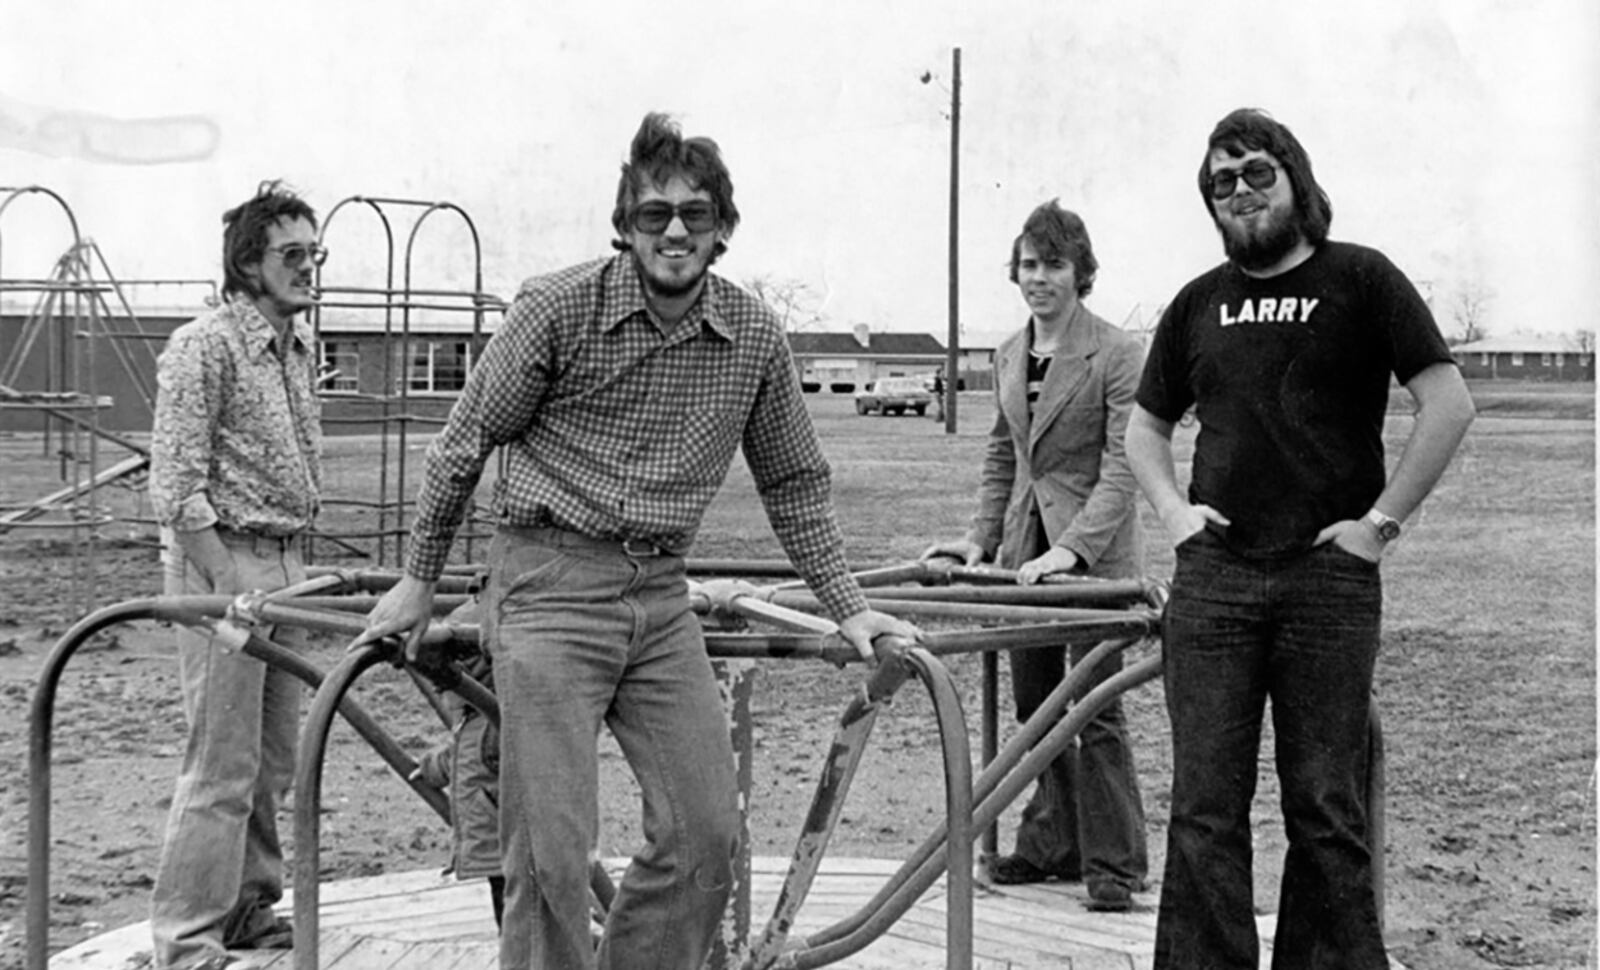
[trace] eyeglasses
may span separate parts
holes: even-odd
[[[1235,194],[1240,176],[1250,188],[1264,191],[1276,184],[1278,168],[1273,164],[1261,161],[1254,161],[1239,169],[1228,169],[1214,172],[1210,178],[1210,189],[1212,198],[1219,201],[1228,199]]]
[[[659,201],[650,201],[635,206],[630,215],[630,221],[636,231],[649,234],[657,234],[665,231],[675,218],[681,219],[686,230],[692,233],[706,232],[716,228],[718,216],[717,206],[713,202],[696,200],[677,205]]]
[[[295,243],[274,247],[270,247],[265,251],[278,254],[285,266],[292,269],[298,267],[309,258],[313,265],[320,266],[325,262],[329,254],[329,250],[318,244],[308,245]]]

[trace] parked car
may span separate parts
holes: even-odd
[[[910,409],[918,415],[924,415],[934,398],[921,377],[887,377],[866,384],[863,389],[854,394],[855,411],[862,415],[874,413],[899,415]]]

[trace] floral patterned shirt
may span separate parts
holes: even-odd
[[[406,563],[407,573],[427,581],[439,576],[488,456],[503,445],[508,459],[494,499],[497,521],[514,527],[557,527],[597,538],[650,540],[681,553],[691,546],[704,514],[741,446],[774,531],[800,573],[828,610],[841,620],[868,607],[845,562],[842,535],[830,502],[831,473],[802,400],[799,381],[781,325],[765,304],[733,283],[709,273],[701,299],[677,324],[665,328],[650,314],[632,258],[624,254],[525,282],[503,325],[487,345],[445,427],[430,446]]]
[[[310,326],[296,317],[287,350],[280,358],[274,327],[250,302],[232,298],[216,309],[178,328],[169,338],[158,364],[158,392],[151,444],[150,498],[159,524],[185,533],[215,526],[270,536],[291,536],[308,530],[318,512],[322,473],[320,462],[320,403],[314,392],[315,363]]]

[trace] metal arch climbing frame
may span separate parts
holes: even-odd
[[[14,187],[10,186],[0,186],[0,193],[6,193],[6,199],[0,203],[0,215],[19,197],[26,194],[36,193],[48,196],[59,205],[69,222],[74,243],[81,242],[82,238],[78,223],[70,207],[60,195],[47,187],[36,185]]]
[[[97,566],[96,542],[98,526],[110,521],[90,504],[86,512],[78,501],[99,483],[100,412],[107,402],[94,392],[93,341],[88,341],[88,390],[74,386],[78,371],[78,331],[99,332],[94,320],[101,306],[93,290],[106,288],[109,284],[83,280],[41,279],[7,279],[0,259],[0,298],[9,293],[28,292],[41,294],[34,311],[28,315],[21,334],[0,365],[1,406],[36,411],[42,416],[44,455],[50,456],[52,437],[60,435],[58,482],[64,486],[25,505],[0,509],[0,535],[22,524],[66,529],[70,537],[72,592],[79,608],[92,608]],[[22,196],[40,195],[56,203],[69,226],[72,241],[58,268],[81,250],[83,242],[77,218],[63,196],[43,186],[0,188],[0,218]],[[41,331],[44,335],[44,392],[25,393],[14,390]],[[58,299],[70,299],[73,319],[69,326],[50,326],[50,315],[38,312],[39,307],[53,307]],[[38,522],[50,511],[65,511],[65,521]],[[86,311],[92,320],[86,328],[77,323]],[[87,445],[86,477],[81,456]]]
[[[421,309],[473,313],[471,341],[473,366],[484,342],[484,314],[505,308],[502,300],[484,293],[481,245],[477,227],[466,211],[455,203],[354,194],[332,206],[319,228],[319,242],[325,242],[337,215],[348,206],[367,207],[377,218],[385,236],[383,287],[323,286],[323,266],[316,268],[316,283],[320,296],[311,313],[314,332],[321,341],[323,308],[382,310],[383,322],[382,394],[358,399],[378,402],[381,411],[373,420],[381,429],[377,501],[332,498],[325,505],[355,505],[376,508],[378,521],[376,534],[350,533],[328,536],[337,539],[377,537],[377,565],[387,565],[388,539],[394,538],[395,556],[398,561],[405,522],[409,430],[412,423],[434,420],[410,413],[410,383],[402,372],[397,386],[392,340],[395,336],[395,311],[399,309],[399,349],[403,361],[408,361],[412,339],[412,311]],[[425,221],[441,211],[457,214],[470,236],[473,268],[473,290],[467,291],[440,289],[417,290],[413,286],[413,268],[417,239]],[[394,229],[386,206],[421,210],[412,221],[402,257],[403,281],[397,290],[395,281],[396,245]],[[391,453],[390,425],[398,425],[398,441]],[[473,535],[469,529],[465,535],[467,557],[471,559]],[[396,469],[392,501],[390,477],[391,454]],[[465,297],[467,304],[448,301]]]
[[[948,875],[947,968],[972,967],[972,845],[978,829],[992,824],[1107,703],[1160,674],[1159,652],[1122,670],[1086,694],[1082,689],[1101,661],[1158,631],[1165,587],[1155,583],[1073,582],[1042,593],[1034,589],[985,590],[1016,575],[1002,570],[919,563],[857,574],[869,591],[902,580],[934,585],[958,583],[940,591],[946,599],[967,598],[969,608],[998,605],[999,594],[1019,595],[1032,622],[996,629],[925,634],[920,645],[881,640],[877,662],[839,720],[773,916],[743,956],[725,941],[720,969],[818,968],[860,951],[889,929],[940,877]],[[362,673],[381,662],[402,663],[395,641],[358,648],[325,676],[303,658],[252,631],[257,624],[292,625],[352,638],[365,628],[364,614],[398,574],[314,569],[311,580],[270,594],[164,597],[132,601],[95,612],[74,625],[55,645],[41,673],[30,721],[29,881],[26,970],[47,970],[51,724],[56,694],[66,662],[95,633],[122,622],[153,618],[204,629],[236,648],[318,687],[302,731],[296,778],[294,886],[296,970],[309,970],[317,964],[320,772],[328,728],[338,712],[442,819],[450,818],[446,796],[417,776],[414,762],[346,693]],[[912,676],[927,686],[938,721],[946,780],[946,817],[867,904],[849,918],[795,941],[788,935],[819,865],[877,715]],[[973,780],[959,698],[939,656],[980,651],[988,658],[1002,651],[1065,643],[1097,644],[1042,704],[1039,710]],[[737,580],[692,584],[691,601],[698,612],[739,622],[756,620],[780,627],[777,633],[754,635],[707,630],[708,653],[723,659],[820,659],[842,666],[860,659],[831,622],[779,603],[798,594],[788,582],[761,588]],[[498,719],[498,702],[452,663],[417,669],[433,683]],[[1382,902],[1382,763],[1374,707],[1371,800],[1374,877]],[[442,577],[434,607],[440,619],[472,598],[476,569],[458,566]],[[435,621],[423,639],[448,657],[476,649],[476,627]],[[930,589],[897,588],[873,601],[895,604],[906,615],[929,615],[947,605]],[[611,885],[598,865],[591,878],[597,898],[608,903]],[[768,564],[748,563],[718,572],[782,575]],[[743,907],[748,928],[748,876],[735,887],[734,910]],[[691,573],[702,574],[705,564],[690,562]],[[1115,601],[1130,607],[1121,613],[1108,607]],[[1075,606],[1043,606],[1050,599]]]
[[[124,285],[204,286],[209,289],[209,300],[217,299],[214,281],[194,279],[118,279],[101,249],[92,239],[82,238],[74,212],[58,193],[39,185],[18,188],[0,187],[0,220],[12,203],[24,195],[37,194],[55,201],[69,225],[73,241],[56,263],[56,275],[48,279],[32,280],[9,279],[0,270],[0,292],[39,292],[43,294],[20,338],[0,365],[0,386],[14,388],[40,333],[55,312],[58,301],[67,296],[76,298],[69,335],[75,338],[111,338],[109,348],[143,407],[153,411],[156,393],[150,377],[128,349],[125,340],[144,341],[148,356],[144,364],[153,369],[155,363],[154,338],[164,336],[146,331],[124,291]],[[81,367],[75,360],[69,364],[67,347],[78,342],[61,339],[60,361],[45,357],[53,372],[47,376],[47,390],[70,377],[84,378],[77,389],[92,397],[96,383],[96,339],[84,341],[88,351]],[[148,455],[145,446],[97,427],[94,433],[140,456]],[[55,413],[49,402],[40,402],[38,409],[66,423],[88,427],[88,422],[66,413]],[[121,319],[132,325],[128,331],[111,331],[102,325],[112,319]],[[108,301],[107,294],[116,297],[116,308]],[[47,337],[62,338],[63,334],[49,333]]]
[[[46,393],[64,391],[69,370],[69,358],[73,345],[63,335],[36,325],[27,326],[0,366],[0,386],[13,389],[42,329],[47,340],[45,387]],[[70,228],[71,242],[67,252],[76,252],[84,243],[75,213],[61,195],[44,186],[31,185],[20,187],[0,187],[0,220],[12,205],[25,196],[38,195],[53,201],[60,210]],[[0,232],[0,296],[12,292],[42,293],[47,301],[62,293],[82,297],[90,284],[71,284],[52,279],[9,279],[4,274],[4,234]],[[69,407],[40,407],[48,417],[62,421],[64,425],[88,428],[93,434],[98,425],[92,408],[87,419],[79,416]],[[92,300],[87,303],[90,313],[96,312],[97,304]],[[50,423],[46,420],[46,446],[48,450]],[[82,304],[75,300],[74,313],[82,312]],[[51,352],[51,341],[60,342]],[[37,320],[30,318],[30,324],[36,324]]]
[[[16,306],[20,329],[0,355],[0,409],[32,412],[40,420],[43,460],[56,463],[57,486],[49,492],[0,509],[0,536],[21,528],[64,531],[70,551],[73,600],[82,611],[96,606],[103,527],[119,519],[140,521],[136,512],[118,512],[100,489],[115,484],[136,488],[149,463],[147,444],[102,426],[102,415],[121,402],[101,393],[102,380],[114,370],[104,364],[109,359],[138,403],[154,412],[155,345],[129,301],[125,286],[161,285],[206,286],[214,298],[216,284],[204,279],[117,279],[100,247],[82,235],[76,215],[63,196],[44,186],[0,187],[0,223],[19,198],[38,197],[58,208],[71,240],[47,278],[8,277],[0,260],[0,296],[38,294],[25,313]],[[101,450],[107,442],[125,451],[127,456],[107,458]]]

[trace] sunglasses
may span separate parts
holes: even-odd
[[[292,269],[298,267],[309,258],[313,265],[320,266],[325,262],[329,254],[329,250],[318,244],[305,245],[296,243],[275,247],[270,247],[265,251],[278,254],[285,266]]]
[[[678,206],[657,200],[636,205],[630,214],[630,221],[635,230],[649,234],[658,234],[666,230],[675,217],[681,220],[686,230],[692,233],[708,232],[716,228],[718,213],[716,205],[708,201],[690,201]]]
[[[1272,187],[1277,181],[1277,167],[1267,162],[1256,161],[1236,170],[1225,170],[1214,172],[1210,178],[1210,189],[1212,198],[1219,201],[1227,199],[1235,194],[1240,176],[1251,189],[1263,191]]]

